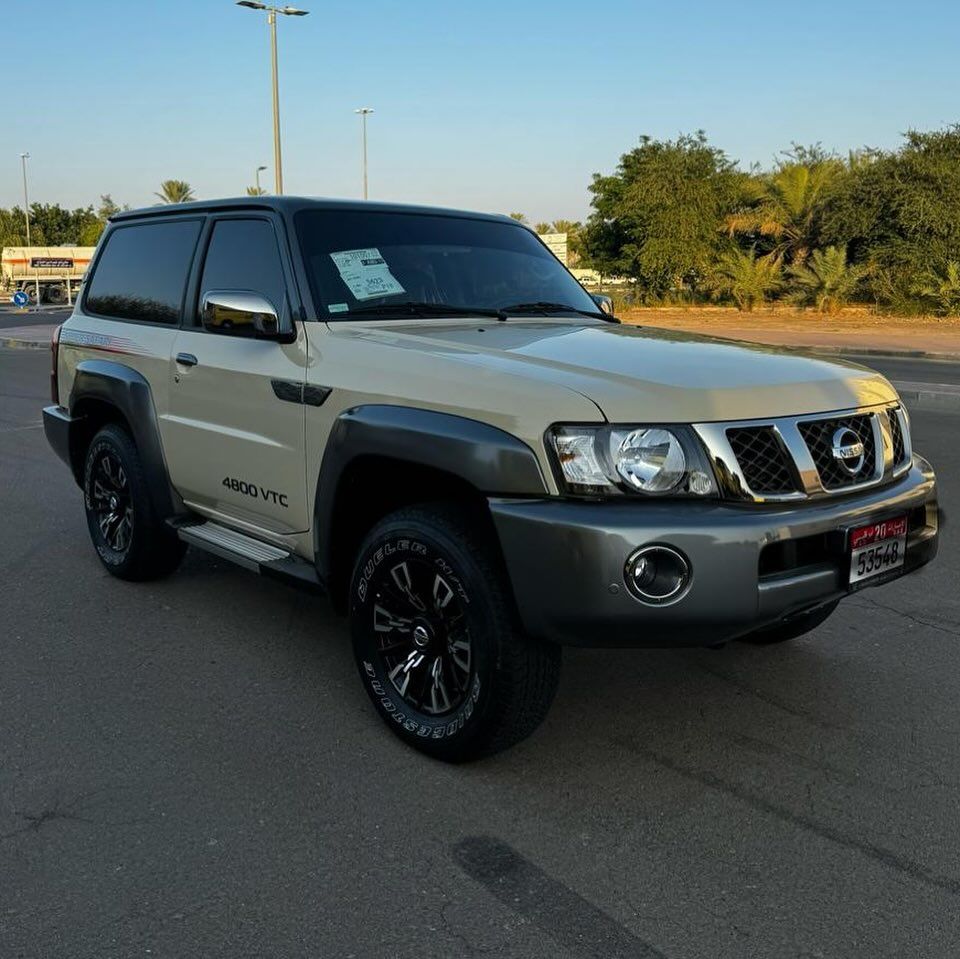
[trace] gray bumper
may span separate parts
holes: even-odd
[[[849,594],[845,529],[904,514],[910,518],[905,566],[883,582],[918,569],[937,555],[938,517],[935,476],[929,464],[917,456],[911,470],[895,483],[882,489],[826,501],[765,507],[693,502],[595,503],[565,500],[489,501],[523,624],[530,634],[572,646],[707,646],[742,635]],[[649,543],[667,544],[685,553],[694,576],[686,596],[670,606],[652,606],[642,603],[624,585],[624,563],[635,548]]]

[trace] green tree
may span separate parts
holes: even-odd
[[[581,222],[563,219],[559,219],[548,225],[548,231],[558,233],[566,233],[570,240],[578,233],[582,226]]]
[[[100,196],[100,204],[97,210],[98,217],[103,221],[107,220],[116,213],[120,212],[121,208],[114,202],[110,194],[106,194]]]
[[[826,244],[847,245],[852,261],[874,264],[874,285],[880,297],[906,296],[932,264],[946,264],[953,260],[960,261],[960,126],[953,126],[934,132],[909,132],[901,149],[880,154],[873,150],[871,161],[855,166],[841,189],[834,192],[826,206],[823,218],[823,239]]]
[[[526,215],[520,212],[512,212],[508,214],[510,218],[520,223],[526,224],[528,222]]]
[[[846,246],[832,246],[822,250],[815,250],[803,265],[793,267],[789,272],[793,290],[792,298],[800,305],[813,306],[821,313],[835,313],[844,307],[852,298],[869,271],[865,266],[848,263]]]
[[[267,192],[264,188],[255,186],[248,186],[246,189],[246,196],[261,196],[266,195]]]
[[[741,311],[749,312],[761,305],[778,292],[783,287],[781,260],[774,253],[758,257],[755,247],[746,252],[732,248],[721,255],[708,285],[718,295],[731,298]]]
[[[162,181],[160,191],[154,194],[165,204],[171,204],[187,202],[195,199],[192,189],[187,181],[175,180],[174,179]]]
[[[845,172],[845,165],[837,158],[824,156],[815,148],[795,148],[789,159],[782,163],[771,173],[752,180],[749,192],[753,194],[743,208],[732,213],[726,219],[725,225],[730,236],[739,235],[762,245],[777,256],[797,265],[802,264],[819,241],[821,215],[832,188]]]
[[[721,227],[726,216],[741,205],[747,178],[723,152],[709,145],[702,131],[670,141],[659,141],[643,136],[638,147],[623,155],[615,172],[610,175],[595,174],[591,185],[593,213],[581,231],[576,246],[587,265],[607,275],[622,275],[635,280],[642,295],[659,298],[674,290],[695,290],[712,271],[724,243]]]
[[[539,222],[534,225],[535,232],[541,235],[546,234],[552,232],[551,228],[551,224],[544,222]]]
[[[79,239],[79,245],[84,246],[95,246],[103,232],[106,225],[104,220],[96,219],[89,222],[81,231]]]

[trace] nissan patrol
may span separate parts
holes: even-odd
[[[43,411],[46,434],[81,488],[92,543],[105,569],[121,579],[144,580],[172,573],[190,544],[259,572],[320,587],[348,617],[360,678],[378,712],[405,742],[446,761],[491,754],[527,736],[542,721],[557,688],[561,646],[711,646],[736,638],[768,644],[799,636],[823,622],[845,596],[914,571],[934,557],[939,533],[933,469],[912,449],[909,416],[883,376],[854,364],[619,323],[590,296],[529,229],[505,217],[373,203],[258,197],[161,207],[115,214],[98,247],[78,305],[53,339],[52,405]]]

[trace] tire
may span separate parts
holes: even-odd
[[[456,508],[443,505],[406,508],[385,518],[373,528],[360,548],[351,582],[350,613],[353,647],[361,679],[375,707],[394,733],[411,746],[438,759],[450,762],[469,761],[501,751],[528,737],[544,719],[557,690],[561,658],[559,646],[528,637],[519,628],[513,602],[495,545],[485,531]]]
[[[100,430],[93,439],[86,454],[83,477],[84,500],[88,527],[93,544],[104,567],[113,575],[123,580],[142,581],[162,577],[174,571],[182,559],[186,546],[157,516],[150,498],[143,468],[135,444],[125,429],[112,423]]]
[[[742,638],[743,642],[756,645],[772,645],[788,641],[803,636],[819,626],[830,617],[839,604],[837,600],[764,629],[748,635]]]

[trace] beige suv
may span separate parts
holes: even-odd
[[[317,586],[348,614],[360,676],[377,710],[403,740],[441,759],[462,760],[495,752],[527,736],[541,722],[557,689],[561,645],[612,646],[716,645],[737,637],[766,644],[798,636],[822,622],[844,596],[915,570],[935,556],[938,532],[935,478],[928,463],[912,451],[908,417],[890,383],[870,369],[620,323],[600,307],[530,230],[504,217],[377,204],[260,197],[119,213],[101,240],[76,310],[55,337],[51,405],[44,413],[47,436],[82,488],[90,533],[101,563],[119,578],[140,580],[171,573],[189,543],[259,572]]]

